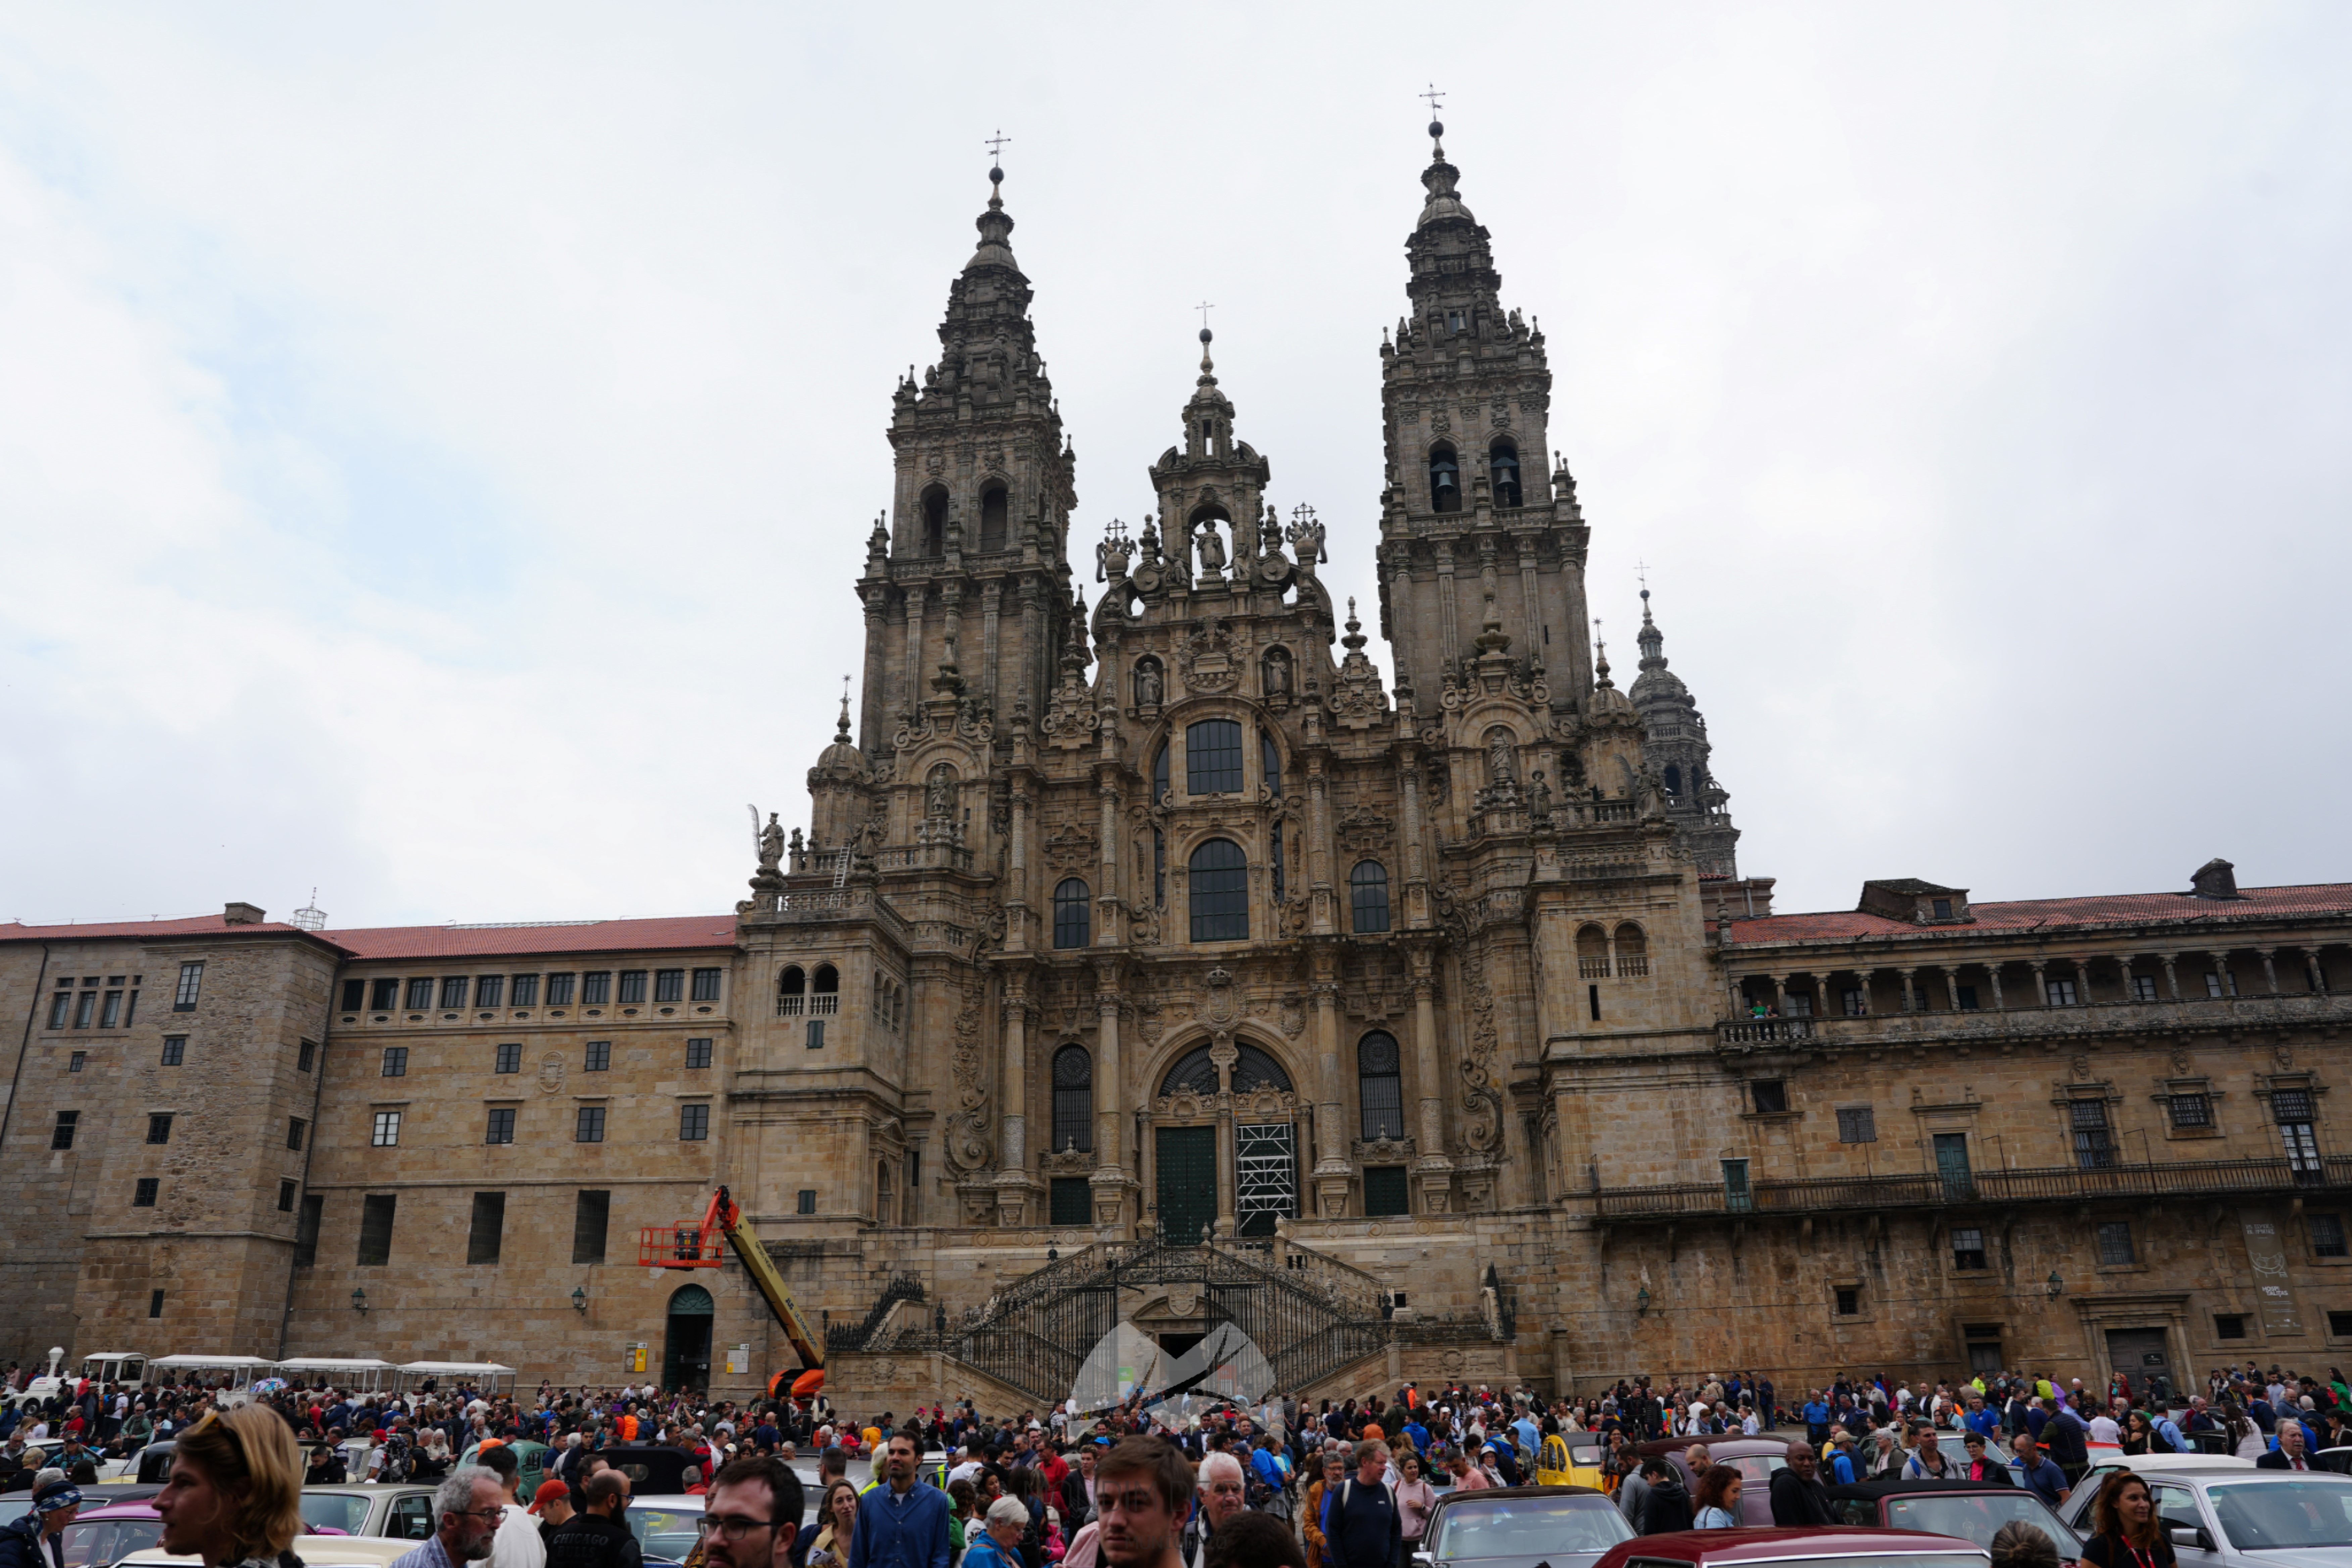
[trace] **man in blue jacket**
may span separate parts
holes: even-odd
[[[891,1434],[885,1447],[887,1486],[868,1489],[859,1500],[856,1524],[853,1533],[849,1568],[950,1568],[950,1502],[943,1490],[917,1483],[919,1458],[914,1436],[904,1430]]]

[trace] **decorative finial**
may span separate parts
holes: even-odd
[[[850,693],[851,676],[844,674],[844,691],[841,700],[841,710],[838,720],[836,743],[846,743],[851,740]]]
[[[1432,82],[1426,91],[1419,96],[1429,103],[1432,116],[1427,131],[1433,142],[1433,158],[1443,161],[1444,153],[1441,140],[1444,128],[1438,116],[1444,96]]]
[[[1004,135],[1000,128],[992,138],[984,139],[983,144],[990,146],[992,151],[992,164],[988,175],[992,187],[991,205],[995,205],[1001,202],[1001,184],[1005,175],[1001,166],[1001,147],[1013,139]]]

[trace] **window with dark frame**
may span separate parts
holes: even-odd
[[[1376,861],[1368,859],[1356,864],[1349,873],[1350,909],[1352,930],[1359,934],[1385,934],[1391,928],[1391,913],[1388,876],[1384,867]]]
[[[184,1065],[187,1036],[168,1036],[163,1038],[161,1065],[168,1067],[176,1067]]]
[[[396,1216],[397,1194],[364,1194],[362,1219],[355,1258],[356,1267],[377,1267],[387,1266]]]
[[[1237,720],[1213,719],[1194,722],[1185,731],[1188,773],[1187,793],[1192,795],[1242,792],[1244,785],[1243,730]]]
[[[577,978],[572,973],[548,973],[545,977],[546,1005],[551,1007],[571,1005]]]
[[[478,977],[476,985],[476,1005],[478,1009],[495,1009],[504,1005],[505,987],[503,975],[491,974]]]
[[[371,984],[371,998],[368,1008],[373,1011],[388,1011],[396,1007],[401,982],[395,976],[374,979]]]
[[[173,1011],[194,1011],[198,1003],[205,963],[201,961],[191,961],[181,963],[174,995]]]
[[[1091,1152],[1094,1146],[1091,1055],[1084,1046],[1074,1042],[1057,1048],[1051,1061],[1052,1093],[1049,1152]],[[1088,1223],[1085,1220],[1056,1223]]]
[[[307,1121],[301,1118],[289,1118],[285,1146],[289,1151],[299,1152],[303,1148],[307,1131]]]
[[[317,1042],[305,1039],[299,1042],[298,1056],[298,1071],[308,1073],[313,1069],[318,1048]]]
[[[85,1070],[88,1053],[82,1049],[70,1052],[68,1069],[69,1073],[79,1073]]]
[[[515,1008],[526,1008],[537,1006],[541,978],[537,973],[515,974],[510,977],[509,1005]]]
[[[94,991],[84,991],[79,994],[75,1013],[73,1026],[77,1029],[87,1029],[93,1026],[95,1019],[95,1007],[98,994]]]
[[[1840,1107],[1837,1111],[1838,1137],[1842,1143],[1854,1144],[1876,1142],[1874,1107]]]
[[[1087,884],[1079,878],[1066,878],[1056,884],[1053,897],[1053,946],[1058,950],[1083,949],[1089,944],[1091,893]]]
[[[2079,1170],[2109,1169],[2115,1163],[2115,1152],[2105,1101],[2096,1100],[2075,1100],[2069,1104],[2069,1112],[2074,1148]]]
[[[1410,1215],[1412,1212],[1409,1178],[1406,1167],[1400,1165],[1365,1167],[1363,1173],[1364,1213],[1367,1217],[1391,1217]]]
[[[446,1009],[459,1009],[466,1005],[470,980],[468,976],[445,976],[440,983],[440,1007]]]
[[[688,1103],[681,1106],[678,1138],[683,1142],[708,1141],[710,1107],[706,1103]]]
[[[1759,1079],[1750,1082],[1751,1097],[1754,1112],[1758,1114],[1784,1114],[1789,1109],[1786,1080],[1775,1079]]]
[[[1361,1037],[1358,1047],[1360,1136],[1367,1141],[1402,1139],[1404,1133],[1400,1049],[1394,1037],[1385,1031],[1375,1030]]]
[[[50,1145],[52,1151],[65,1151],[73,1149],[79,1113],[78,1110],[58,1110]]]
[[[2352,1338],[2352,1311],[2339,1311],[2331,1310],[2327,1314],[2329,1336],[2336,1338]]]
[[[1835,1290],[1834,1309],[1836,1316],[1848,1317],[1859,1315],[1859,1289],[1855,1287],[1837,1287]]]
[[[647,971],[643,970],[619,971],[618,1002],[624,1005],[641,1004],[646,1001]]]
[[[2296,1184],[2314,1184],[2324,1177],[2324,1169],[2315,1135],[2315,1097],[2306,1089],[2272,1089],[2271,1108]]]
[[[605,1262],[611,1194],[609,1191],[582,1190],[576,1194],[574,1231],[572,1259],[573,1265],[597,1265]]]
[[[488,1110],[485,1142],[488,1144],[512,1144],[515,1141],[515,1131],[517,1111],[515,1108],[493,1108]]]
[[[2176,1129],[2189,1130],[2204,1130],[2212,1126],[2211,1108],[2210,1095],[2203,1091],[2174,1093],[2168,1097],[2168,1103],[2171,1122]]]
[[[502,1043],[496,1046],[495,1059],[495,1072],[499,1074],[515,1074],[520,1072],[521,1047],[520,1043]]]
[[[2099,1262],[2101,1267],[2119,1267],[2131,1266],[2137,1263],[2136,1251],[2128,1221],[2101,1222],[2097,1226],[2096,1237]]]
[[[1202,843],[1191,854],[1189,878],[1191,941],[1200,942],[1247,940],[1249,921],[1246,859],[1241,848],[1230,839],[1213,838]]]
[[[722,971],[719,968],[698,968],[693,971],[691,998],[694,1002],[715,1002],[719,1000]]]
[[[609,1070],[610,1065],[611,1041],[590,1041],[583,1045],[583,1072],[602,1072]]]
[[[341,991],[341,1010],[347,1012],[358,1012],[365,1004],[366,982],[361,979],[351,979],[343,982]]]
[[[2242,1341],[2248,1338],[2245,1315],[2241,1314],[2214,1314],[2215,1338],[2219,1341]]]
[[[371,1147],[394,1147],[398,1145],[402,1114],[399,1110],[383,1110],[373,1113]]]
[[[664,969],[656,972],[654,1000],[657,1003],[677,1003],[684,1000],[685,973],[684,969]]]
[[[434,1004],[435,982],[429,977],[411,978],[406,986],[405,1010],[414,1012],[430,1009]]]
[[[324,1194],[308,1194],[301,1197],[296,1232],[293,1262],[296,1267],[310,1267],[316,1265],[318,1242],[323,1212]]]
[[[796,1195],[796,1213],[802,1215],[813,1215],[816,1213],[816,1203],[817,1194],[814,1189],[799,1189]]]
[[[495,1265],[500,1260],[506,1194],[477,1192],[473,1196],[467,1259],[468,1265]]]
[[[612,979],[611,971],[584,972],[582,975],[581,1000],[583,1005],[604,1005],[609,1003]]]
[[[62,1030],[67,1026],[73,1000],[73,994],[69,987],[55,992],[52,997],[47,1027],[51,1030]]]
[[[1053,1177],[1049,1184],[1050,1224],[1056,1226],[1087,1226],[1093,1224],[1091,1184],[1085,1176]]]
[[[386,1078],[396,1078],[406,1076],[410,1047],[394,1046],[384,1047],[382,1056],[380,1076]]]
[[[160,1320],[163,1314],[163,1308],[166,1298],[166,1291],[161,1288],[151,1290],[148,1313],[149,1320]]]
[[[147,1119],[146,1144],[154,1145],[169,1144],[173,1117],[172,1113],[150,1113]]]
[[[277,1206],[278,1212],[294,1212],[299,1184],[294,1180],[288,1179],[279,1181]]]
[[[575,1125],[575,1142],[601,1142],[604,1141],[605,1128],[605,1108],[602,1106],[583,1106],[578,1109]]]
[[[1981,1270],[1988,1267],[1983,1234],[1979,1227],[1955,1227],[1949,1232],[1955,1269]]]
[[[152,1208],[157,1206],[160,1184],[160,1178],[144,1177],[136,1179],[132,1206]]]
[[[811,1018],[806,1021],[805,1047],[812,1050],[824,1048],[825,1020],[822,1018]]]
[[[121,991],[111,990],[105,992],[99,1026],[105,1029],[112,1029],[120,1026],[123,994]]]
[[[2347,1237],[2342,1215],[2335,1213],[2310,1213],[2305,1215],[2314,1255],[2320,1258],[2343,1258],[2347,1256]]]
[[[689,1038],[686,1043],[686,1067],[688,1070],[708,1068],[712,1065],[714,1041],[709,1038]]]

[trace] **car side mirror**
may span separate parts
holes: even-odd
[[[2213,1549],[2213,1544],[2207,1531],[2201,1527],[2174,1527],[2169,1530],[2168,1538],[2174,1545],[2191,1547],[2209,1551]]]
[[[1417,1550],[1412,1553],[1412,1560],[1417,1568],[1431,1568],[1433,1560],[1428,1551]]]

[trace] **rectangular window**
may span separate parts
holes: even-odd
[[[406,989],[405,1008],[410,1011],[422,1011],[431,1008],[435,988],[434,982],[429,976],[409,979]]]
[[[80,993],[76,1009],[73,1026],[78,1029],[88,1029],[93,1025],[97,994],[94,990]]]
[[[1843,1143],[1875,1142],[1874,1110],[1873,1107],[1846,1107],[1837,1110],[1839,1141]]]
[[[113,1029],[121,1026],[123,992],[110,990],[104,995],[100,1025],[101,1028]]]
[[[1749,1162],[1744,1159],[1720,1161],[1727,1210],[1736,1213],[1752,1212],[1753,1198],[1749,1177]]]
[[[1231,720],[1204,720],[1189,726],[1186,732],[1187,793],[1193,795],[1219,793],[1239,793],[1244,787],[1243,736],[1241,723]]]
[[[2352,1311],[2329,1311],[2327,1315],[2329,1333],[2331,1337],[2352,1338]]]
[[[1952,904],[1950,899],[1937,898],[1931,900],[1932,917],[1937,920],[1949,920],[1952,916]]]
[[[572,1260],[574,1265],[602,1264],[605,1261],[611,1194],[607,1191],[582,1190],[576,1194],[574,1232]]]
[[[1811,1017],[1812,1013],[1811,997],[1803,992],[1791,992],[1787,996],[1784,1016],[1791,1017]],[[1639,975],[1647,973],[1646,955],[1628,956],[1621,952],[1617,959],[1618,973],[1622,975]]]
[[[50,1146],[51,1150],[70,1150],[73,1146],[79,1114],[78,1109],[58,1111]]]
[[[492,1193],[476,1192],[473,1198],[467,1260],[468,1265],[497,1264],[500,1258],[506,1195],[503,1192]]]
[[[658,1003],[676,1003],[684,1000],[685,971],[681,969],[665,969],[656,972],[655,1001]]]
[[[1784,1113],[1788,1109],[1787,1088],[1784,1080],[1764,1079],[1751,1082],[1751,1095],[1754,1110],[1759,1114]]]
[[[47,1027],[52,1030],[59,1030],[67,1027],[74,994],[68,989],[56,992],[52,997]]]
[[[2132,975],[2130,979],[2131,999],[2141,1002],[2153,1002],[2158,1000],[2158,983],[2155,977],[2147,975]]]
[[[708,1068],[711,1066],[712,1058],[713,1040],[707,1038],[689,1038],[686,1044],[686,1067],[689,1069]]]
[[[76,1050],[69,1054],[68,1073],[79,1073],[84,1071],[87,1061],[87,1051]]]
[[[488,1110],[485,1142],[488,1144],[512,1144],[515,1141],[516,1108],[492,1108]]]
[[[369,1006],[372,1011],[388,1011],[397,1005],[400,983],[398,978],[378,978],[372,982],[372,992]]]
[[[2053,1007],[2071,1006],[2077,1005],[2076,984],[2073,978],[2053,977],[2045,980],[2047,1005]]]
[[[307,1039],[299,1042],[298,1056],[298,1070],[306,1073],[311,1072],[314,1065],[318,1047],[315,1042]]]
[[[2169,1097],[2168,1105],[2171,1121],[2178,1129],[2204,1129],[2212,1126],[2210,1096],[2204,1092],[2178,1093]]]
[[[2273,1116],[2280,1123],[2306,1122],[2315,1120],[2315,1103],[2313,1095],[2306,1089],[2276,1089],[2272,1091],[2271,1100]]]
[[[576,976],[571,973],[551,973],[546,976],[546,1004],[550,1006],[567,1006],[572,1002]]]
[[[583,1106],[578,1109],[575,1128],[575,1142],[601,1142],[604,1141],[605,1122],[605,1108],[602,1106]]]
[[[515,1074],[520,1072],[520,1043],[506,1043],[496,1046],[495,1055],[495,1072],[499,1074]]]
[[[618,1001],[624,1005],[643,1003],[646,998],[646,972],[643,970],[629,970],[619,972]]]
[[[448,976],[440,981],[440,1006],[445,1009],[459,1009],[466,1005],[469,984],[469,976]]]
[[[341,994],[341,1010],[348,1012],[358,1012],[365,1004],[365,994],[366,982],[360,979],[352,979],[343,982]]]
[[[2208,998],[2221,998],[2234,994],[2234,977],[2225,973],[2207,972],[2204,976]]]
[[[323,1194],[311,1194],[302,1196],[298,1220],[293,1261],[297,1267],[315,1266],[324,1201]]]
[[[299,1118],[289,1118],[286,1143],[287,1150],[298,1152],[303,1148],[308,1121]]]
[[[381,1076],[386,1078],[397,1078],[406,1076],[409,1055],[409,1047],[388,1047],[383,1049],[382,1059]]]
[[[151,1145],[161,1145],[169,1143],[173,1116],[170,1113],[151,1113],[148,1118],[145,1142]]]
[[[476,1005],[478,1008],[496,1008],[503,1005],[505,984],[503,975],[485,975],[479,977],[476,986]]]
[[[1955,987],[1958,1008],[1965,1011],[1978,1010],[1979,1005],[1976,987],[1972,984],[1959,984]]]
[[[355,1259],[357,1267],[376,1267],[387,1265],[395,1221],[397,1198],[395,1194],[365,1194]]]
[[[509,1005],[517,1009],[537,1006],[541,978],[537,973],[511,975],[511,990]]]
[[[146,1177],[136,1179],[132,1206],[152,1208],[157,1206],[159,1189],[159,1178]]]
[[[702,1103],[690,1103],[680,1106],[679,1140],[688,1142],[707,1141],[709,1133],[709,1105]]]
[[[295,1210],[298,1186],[294,1180],[281,1180],[278,1186],[277,1211],[289,1213]]]
[[[1056,1226],[1086,1226],[1093,1223],[1090,1182],[1085,1176],[1054,1177],[1050,1184],[1050,1206],[1049,1223]]]
[[[134,989],[128,994],[121,1021],[122,1027],[129,1027],[134,1021],[140,993]]]
[[[2074,1100],[2069,1107],[2074,1145],[2079,1169],[2093,1170],[2110,1168],[2115,1163],[2115,1152],[2105,1103],[2097,1100]]]
[[[2126,1222],[2105,1222],[2098,1225],[2096,1235],[2100,1266],[2128,1266],[2137,1262],[2129,1223]]]
[[[2334,1213],[2315,1213],[2307,1215],[2306,1219],[2315,1256],[2322,1258],[2343,1258],[2347,1256],[2347,1235],[2342,1216]]]
[[[173,1011],[193,1011],[197,1006],[205,964],[200,961],[183,963],[180,967],[173,1005]]]
[[[1834,1310],[1837,1316],[1850,1317],[1859,1315],[1859,1289],[1854,1287],[1837,1287],[1835,1290]]]
[[[2214,1318],[2215,1336],[2218,1341],[2243,1341],[2248,1337],[2245,1316],[2241,1314],[2216,1314]]]
[[[156,1289],[151,1291],[148,1314],[149,1320],[160,1320],[163,1316],[166,1292],[161,1289]]]
[[[816,1213],[816,1203],[817,1194],[815,1189],[801,1189],[797,1191],[796,1203],[796,1213],[800,1215],[813,1215]]]
[[[1407,1216],[1411,1212],[1410,1188],[1407,1169],[1402,1166],[1366,1167],[1363,1173],[1364,1212],[1367,1217]]]
[[[589,1072],[601,1072],[609,1070],[611,1045],[609,1041],[591,1041],[584,1044],[583,1070]]]
[[[602,1005],[609,1003],[611,987],[611,972],[584,972],[582,976],[582,1004],[585,1005]]]
[[[824,1019],[812,1018],[807,1021],[806,1048],[814,1050],[823,1048],[824,1042]]]
[[[371,1147],[394,1147],[398,1145],[402,1114],[398,1110],[374,1112],[373,1119]]]
[[[716,968],[698,968],[693,971],[691,997],[694,1002],[715,1002],[719,1000],[722,970]]]
[[[1933,1137],[1933,1152],[1941,1185],[1948,1201],[1965,1201],[1973,1197],[1975,1193],[1966,1133],[1935,1133]]]
[[[1987,1268],[1986,1254],[1981,1228],[1954,1227],[1949,1234],[1956,1269],[1980,1270]]]

